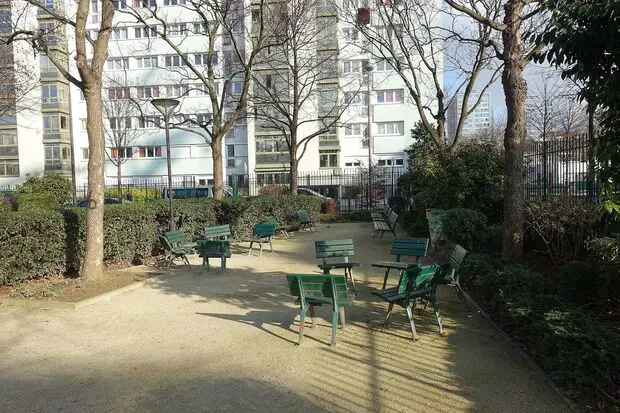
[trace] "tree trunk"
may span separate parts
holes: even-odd
[[[212,150],[213,156],[213,165],[214,187],[214,200],[221,200],[223,197],[223,175],[222,152],[222,135],[214,135],[213,138]]]
[[[119,156],[117,160],[117,186],[119,199],[122,201],[122,164]]]
[[[89,141],[88,180],[88,196],[89,202],[86,217],[86,229],[85,252],[82,270],[82,278],[91,279],[102,276],[103,270],[104,237],[103,230],[104,206],[104,144],[101,89],[101,82],[92,81],[85,89],[85,96],[87,107],[87,130]]]
[[[527,95],[527,84],[523,76],[523,71],[525,66],[524,53],[525,48],[521,36],[521,23],[520,16],[523,10],[523,2],[519,0],[510,0],[505,6],[505,15],[504,22],[507,26],[502,34],[504,49],[504,67],[502,75],[502,81],[507,109],[507,122],[504,138],[505,157],[504,178],[504,215],[502,256],[507,259],[521,258],[523,243],[523,150],[525,134],[525,103]]]
[[[297,149],[295,141],[291,140],[291,147],[289,151],[290,161],[289,160],[290,166],[290,193],[294,195],[297,194],[298,182],[298,168]]]

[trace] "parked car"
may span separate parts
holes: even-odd
[[[190,188],[173,188],[173,199],[199,198],[212,198],[214,195],[214,187],[211,185],[207,185],[209,186]],[[225,186],[223,189],[224,193],[224,197],[232,197],[233,195],[232,188]],[[164,188],[162,192],[162,196],[164,199],[168,199],[168,188]]]
[[[327,197],[311,189],[302,187],[298,187],[297,190],[297,195],[304,196],[315,196],[320,197],[324,199],[332,199],[329,197]]]
[[[117,198],[104,198],[104,205],[117,204],[122,204],[123,202]],[[78,207],[88,207],[89,203],[89,199],[86,199],[78,201],[77,206]]]

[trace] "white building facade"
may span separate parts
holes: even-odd
[[[479,104],[469,116],[464,120],[461,137],[466,138],[470,138],[474,137],[479,133],[487,130],[492,126],[493,118],[493,114],[490,102],[490,96],[488,91],[481,94],[479,92],[471,91],[467,106],[472,107],[479,99]],[[463,93],[461,92],[454,96],[447,112],[447,128],[449,139],[454,139],[460,115],[464,97]]]
[[[167,97],[179,99],[178,116],[171,121],[181,127],[171,129],[171,161],[174,184],[207,185],[213,178],[213,153],[200,126],[211,119],[212,107],[204,85],[187,70],[177,51],[150,29],[125,12],[129,3],[118,1],[105,72],[104,99],[110,104],[129,97],[136,102],[135,110],[124,113],[104,113],[106,129],[131,129],[121,148],[107,139],[106,184],[116,184],[119,170],[113,159],[121,158],[121,176],[124,183],[154,181],[165,182],[167,178],[165,134],[161,115],[149,102],[154,98]],[[335,99],[350,104],[335,127],[309,142],[297,169],[301,172],[330,171],[367,166],[369,161],[369,141],[371,145],[371,162],[376,165],[390,167],[406,167],[406,151],[411,143],[410,131],[420,118],[402,81],[388,61],[375,59],[363,51],[368,45],[354,24],[338,20],[333,3],[324,2],[323,12],[316,15],[333,21],[331,43],[317,48],[317,53],[329,51],[334,54],[335,76],[324,84],[336,92]],[[87,181],[88,141],[86,130],[86,105],[80,90],[62,77],[45,56],[40,56],[36,65],[41,78],[42,105],[28,124],[37,126],[28,132],[27,148],[22,149],[22,138],[19,139],[19,173],[8,179],[0,167],[0,186],[23,181],[26,172],[59,171],[70,175],[74,170],[76,183],[83,186]],[[258,184],[283,183],[289,166],[284,148],[258,124],[248,108],[247,115],[240,116],[227,134],[222,146],[224,177],[229,181],[235,176],[256,174]],[[198,67],[206,62],[208,50],[202,26],[195,13],[184,6],[185,0],[133,1],[132,6],[159,8],[166,17],[166,24],[170,39],[178,38],[177,48]],[[214,57],[224,76],[228,68],[232,44],[221,34],[216,41],[217,52]],[[93,0],[87,28],[91,37],[96,37],[101,3]],[[231,105],[244,84],[233,77],[230,84]],[[67,46],[69,62],[73,61],[73,40],[69,33],[60,37]],[[248,12],[239,28],[241,34],[250,30],[253,16]],[[66,7],[60,0],[48,2],[58,9]],[[6,161],[2,154],[4,141],[0,139],[0,164]],[[42,25],[42,13],[36,13]],[[473,116],[472,122],[484,122]],[[366,69],[370,64],[372,69],[369,75]],[[369,123],[371,140],[367,131]]]

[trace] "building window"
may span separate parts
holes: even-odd
[[[128,33],[127,28],[114,28],[112,32],[112,39],[115,40],[126,40],[128,37]]]
[[[345,40],[350,41],[357,41],[359,37],[359,33],[358,29],[352,28],[345,28],[344,30],[344,34]]]
[[[259,140],[256,141],[256,153],[273,153],[288,152],[288,147],[284,138],[277,137],[273,136],[261,136]]]
[[[107,69],[110,70],[121,70],[128,69],[129,67],[129,60],[126,58],[113,58],[107,60]]]
[[[134,36],[136,39],[145,38],[153,38],[157,37],[157,33],[155,28],[151,27],[135,27],[134,30]]]
[[[233,145],[227,145],[227,156],[230,157],[234,157],[235,155],[235,146]]]
[[[113,117],[109,118],[110,129],[115,130],[127,129],[131,129],[132,127],[131,117]]]
[[[207,34],[208,32],[208,28],[206,23],[195,22],[197,23],[193,23],[193,30],[195,34]]]
[[[337,168],[338,166],[338,152],[336,151],[319,151],[320,159],[320,167],[323,168]]]
[[[403,166],[404,164],[404,163],[403,159],[395,159],[395,165],[398,166]]]
[[[148,99],[155,98],[159,97],[159,88],[156,86],[148,86],[146,87],[137,87],[137,95],[138,99]]]
[[[89,148],[82,148],[82,159],[86,160],[89,159]]]
[[[365,136],[366,132],[367,124],[363,123],[356,123],[354,124],[349,124],[345,125],[345,134],[344,132],[345,137],[356,137]]]
[[[178,5],[182,5],[186,4],[186,0],[164,0],[164,4],[165,6]]]
[[[147,68],[158,67],[158,60],[157,56],[150,56],[152,57],[148,57],[136,58],[136,65],[138,69]]]
[[[404,135],[404,121],[398,121],[396,122],[378,122],[377,125],[378,135]]]
[[[66,90],[64,86],[54,85],[42,85],[42,103],[62,103],[66,102]]]
[[[375,70],[378,72],[385,72],[394,71],[394,67],[390,61],[386,59],[381,59],[383,60],[378,60],[375,64]]]
[[[198,54],[194,55],[195,65],[200,66],[207,65],[208,61],[208,55],[209,54],[206,53],[202,54]],[[214,51],[212,61],[213,66],[218,64],[218,53]]]
[[[0,176],[19,176],[19,161],[17,160],[0,160]]]
[[[187,35],[188,33],[187,25],[184,23],[180,23],[182,24],[170,24],[168,27],[168,34],[171,36],[178,36]]]
[[[86,131],[87,129],[87,119],[85,118],[81,118],[80,121],[81,131]]]
[[[227,159],[227,167],[230,168],[234,168],[236,166],[235,159],[233,158],[229,159]]]
[[[129,99],[130,97],[130,88],[128,87],[116,87],[112,88],[108,88],[108,99],[111,100]]]
[[[117,10],[126,9],[127,7],[125,0],[113,0],[113,5],[115,10]]]
[[[345,165],[347,167],[359,167],[361,166],[361,162],[359,161],[356,161],[352,162],[346,162]]]
[[[243,82],[241,81],[233,81],[235,82],[231,82],[231,93],[234,95],[239,95],[242,93],[243,87]]]
[[[164,63],[165,61],[165,67],[178,67],[183,66],[186,64],[185,63],[181,57],[182,56],[176,55],[173,55],[169,56],[165,56]]]
[[[376,92],[377,103],[381,104],[384,103],[404,103],[404,91],[401,89],[396,89],[394,90],[380,90]]]
[[[362,62],[364,61],[360,60],[344,60],[343,63],[343,73],[359,73],[361,72],[363,67]]]
[[[47,145],[45,147],[45,160],[48,161],[54,161],[59,160],[61,159],[61,155],[60,146],[56,145],[55,146]]]
[[[138,148],[138,157],[141,158],[161,158],[162,155],[161,146],[144,146]]]
[[[43,118],[44,132],[49,133],[57,133],[61,129],[66,129],[68,120],[66,116],[60,115],[44,115]]]
[[[131,147],[122,147],[118,148],[111,148],[111,158],[116,159],[131,159],[133,156],[133,148]]]

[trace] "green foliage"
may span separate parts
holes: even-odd
[[[409,171],[399,178],[399,188],[409,201],[411,208],[420,211],[429,208],[443,209],[464,208],[474,209],[483,213],[491,223],[498,223],[502,221],[503,197],[503,155],[498,147],[492,143],[482,142],[463,143],[457,148],[455,153],[437,153],[433,145],[424,140],[422,135],[417,142],[410,148]]]
[[[108,198],[127,199],[128,194],[131,194],[132,202],[142,202],[162,199],[162,190],[157,188],[144,188],[122,187],[120,191],[117,188],[105,190],[105,197]]]
[[[57,211],[60,209],[60,205],[57,200],[51,194],[47,193],[30,193],[21,195],[17,200],[18,210],[40,210]]]
[[[525,225],[524,231],[531,248],[538,249],[554,263],[560,265],[571,260],[578,259],[584,255],[586,250],[586,241],[592,234],[593,228],[600,218],[600,214],[592,204],[585,202],[573,202],[560,198],[554,198],[547,201],[530,202],[526,205],[524,213]]]
[[[589,256],[596,261],[605,264],[620,264],[620,234],[615,234],[615,236],[593,238],[587,242],[587,248]]]
[[[178,200],[174,202],[175,217],[177,228],[181,229],[186,235],[188,240],[194,240],[201,239],[204,234],[204,228],[208,226],[213,226],[218,224],[218,204],[212,198],[200,198],[196,199],[190,199]],[[160,230],[167,230],[168,224],[168,204],[164,201],[159,201],[156,210],[158,211],[157,218],[159,224]]]
[[[63,205],[70,203],[73,197],[73,190],[71,181],[63,175],[55,173],[47,173],[41,176],[31,175],[28,176],[26,182],[17,186],[16,191],[18,195],[28,194],[39,195],[54,199],[58,204]]]
[[[559,295],[565,300],[580,305],[620,302],[620,273],[615,265],[608,265],[597,262],[589,261],[573,261],[562,267],[560,271],[557,286]]]
[[[620,217],[620,203],[613,191],[613,183],[620,183],[620,98],[620,74],[616,57],[620,55],[620,43],[617,35],[620,29],[620,22],[617,18],[618,8],[617,2],[604,0],[584,1],[580,0],[545,0],[542,4],[550,18],[550,26],[535,39],[539,43],[545,43],[549,46],[535,58],[539,62],[547,61],[562,68],[564,77],[569,77],[581,86],[581,97],[588,101],[590,108],[599,108],[602,131],[594,142],[593,154],[597,160],[596,165],[597,173],[603,186],[603,209],[610,213]]]
[[[356,222],[361,221],[371,221],[371,215],[369,211],[354,211],[349,213],[345,214],[345,218],[350,221]]]
[[[2,255],[0,262],[0,284],[15,284],[28,279],[63,274],[65,270],[66,254],[66,242],[63,219],[60,213],[33,209],[6,213],[0,213],[0,248]]]
[[[458,208],[447,211],[443,219],[443,232],[447,239],[459,244],[466,246],[470,250],[474,249],[474,244],[482,240],[486,227],[487,219],[485,215],[475,210],[463,208]]]
[[[399,217],[399,222],[401,226],[411,237],[417,237],[430,238],[429,225],[424,211],[415,210],[411,210],[403,213]]]
[[[17,209],[17,202],[16,197],[11,194],[0,194],[0,213],[4,213],[14,211]]]
[[[571,263],[564,268],[559,276],[561,296],[555,295],[551,284],[545,277],[521,265],[507,264],[488,255],[469,254],[465,259],[461,272],[462,282],[491,312],[553,379],[586,391],[591,391],[604,386],[614,386],[618,379],[617,374],[620,369],[620,341],[607,327],[586,315],[580,307],[571,307],[562,299],[572,297],[577,301],[576,305],[602,292],[597,280],[598,267],[589,263]],[[618,289],[607,286],[608,295],[617,295]]]
[[[270,184],[263,187],[259,190],[259,195],[269,196],[284,195],[289,193],[289,187],[285,185],[271,184]]]

